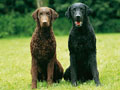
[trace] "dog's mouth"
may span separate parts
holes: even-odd
[[[42,22],[41,25],[42,28],[48,28],[49,27],[49,23],[47,22]]]
[[[79,27],[82,26],[83,22],[81,21],[75,21],[75,25]]]

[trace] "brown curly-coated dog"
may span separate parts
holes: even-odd
[[[32,36],[32,39],[30,45],[32,60],[31,75],[32,73],[32,88],[37,88],[37,80],[41,81],[45,81],[44,80],[48,82],[48,84],[52,84],[52,82],[59,82],[60,79],[61,81],[63,74],[63,69],[61,65],[57,59],[56,56],[56,42],[52,28],[52,21],[56,19],[58,16],[58,15],[53,9],[46,7],[42,7],[40,8],[39,8],[35,11],[33,12],[32,16],[37,23],[36,28]]]

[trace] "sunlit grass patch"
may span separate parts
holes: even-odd
[[[93,80],[83,83],[78,83],[78,86],[76,87],[71,86],[71,83],[63,80],[58,84],[59,83],[54,83],[53,85],[49,86],[48,86],[46,82],[41,83],[38,83],[38,89],[36,90],[120,90],[120,34],[98,34],[96,35],[97,39],[97,59],[99,72],[100,76],[100,80],[102,84],[102,86],[96,87],[96,86]],[[30,39],[32,38],[7,38],[5,39],[0,39],[0,90],[30,90],[31,88],[31,76],[30,72],[31,66],[30,45]],[[68,36],[58,36],[56,37],[57,45],[57,57],[58,59],[61,63],[64,68],[64,71],[69,65],[69,60],[68,41]]]

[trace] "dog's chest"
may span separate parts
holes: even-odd
[[[77,37],[71,38],[71,43],[70,44],[73,48],[74,49],[78,51],[85,50],[91,49],[89,48],[92,47],[91,43],[92,44],[91,40],[92,39],[86,36],[79,36]]]
[[[55,40],[50,38],[50,39],[45,40],[47,39],[39,39],[32,43],[34,44],[32,45],[33,47],[33,54],[36,55],[34,56],[40,60],[45,60],[50,59],[54,56],[56,48],[56,44]]]

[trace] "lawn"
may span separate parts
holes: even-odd
[[[73,87],[70,82],[67,82],[63,80],[58,84],[59,83],[53,84],[54,85],[48,87],[46,82],[41,83],[38,83],[38,90],[120,90],[120,34],[97,34],[97,57],[98,67],[100,75],[100,80],[102,84],[102,86],[96,87],[96,86],[93,80],[83,83],[84,84],[79,83],[77,87]],[[25,38],[21,37],[23,38],[10,38],[0,39],[0,90],[30,90],[31,88],[31,76],[30,72],[31,64],[30,47],[29,46],[31,38]],[[69,54],[67,44],[68,40],[68,36],[58,36],[56,37],[57,45],[57,57],[58,59],[61,63],[65,70],[69,65]]]

